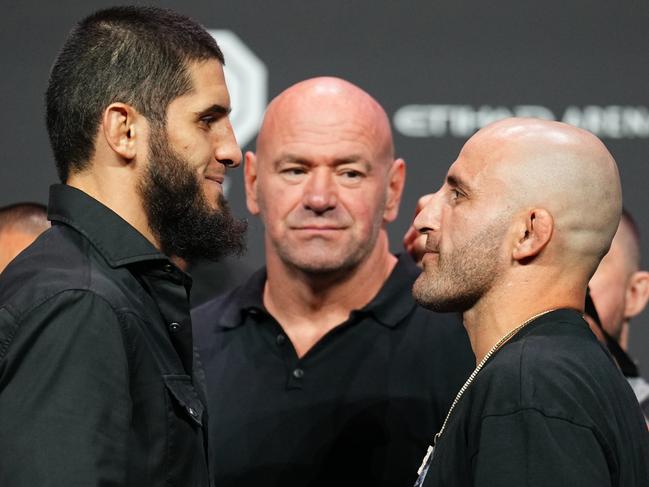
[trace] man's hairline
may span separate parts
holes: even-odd
[[[188,58],[183,61],[183,69],[190,79],[191,85],[189,89],[179,94],[168,102],[164,109],[164,116],[162,120],[158,120],[153,117],[147,117],[131,103],[124,101],[120,101],[114,100],[103,108],[101,112],[103,114],[108,107],[115,103],[121,103],[128,106],[134,110],[145,119],[150,128],[156,129],[162,129],[167,136],[167,130],[168,114],[169,106],[177,99],[197,91],[192,77],[190,68],[192,64],[200,64],[214,60],[218,62],[221,66],[225,66],[225,61],[222,61],[217,55],[212,56],[204,57]],[[95,157],[97,146],[97,139],[101,131],[102,123],[100,118],[97,130],[94,136],[94,142],[92,148],[92,152],[89,158],[80,162],[81,169],[76,169],[71,165],[65,183],[73,176],[81,174],[92,168],[94,155]]]

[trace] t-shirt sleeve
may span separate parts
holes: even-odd
[[[7,313],[0,317],[0,329],[9,330],[14,326],[10,342],[5,342],[0,362],[0,485],[25,486],[76,486],[123,485],[129,427],[131,421],[128,366],[119,320],[111,307],[102,299],[91,293],[83,291],[68,291],[52,298],[12,324]]]
[[[591,429],[560,418],[549,417],[534,409],[525,409],[512,414],[486,417],[482,420],[479,443],[479,450],[472,459],[476,487],[522,486],[531,487],[602,487],[611,485],[611,476],[602,446]]]

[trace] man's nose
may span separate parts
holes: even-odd
[[[233,168],[239,166],[242,160],[242,153],[235,136],[230,120],[227,117],[222,120],[223,124],[220,131],[219,129],[215,143],[215,156],[218,161],[227,167]]]
[[[426,196],[427,199],[422,208],[415,218],[413,225],[417,231],[423,234],[433,231],[439,231],[440,225],[442,205],[441,190],[433,194]]]
[[[315,168],[309,174],[304,188],[303,199],[303,203],[304,207],[318,214],[324,213],[335,208],[337,203],[337,188],[333,176],[328,168]]]

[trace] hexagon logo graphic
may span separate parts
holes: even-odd
[[[243,148],[254,138],[259,129],[267,103],[267,85],[268,75],[266,66],[243,42],[236,34],[228,30],[208,30],[218,43],[224,55],[226,63],[224,67],[224,72],[231,99],[232,109],[231,120],[239,145]]]

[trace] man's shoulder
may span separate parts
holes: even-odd
[[[192,322],[195,327],[198,326],[199,328],[220,322],[223,315],[227,310],[239,309],[239,301],[238,296],[242,289],[238,286],[237,288],[216,296],[201,304],[193,308],[191,311]]]
[[[485,366],[483,375],[491,377],[504,384],[508,382],[524,385],[533,382],[537,384],[544,382],[557,384],[561,381],[580,381],[594,378],[593,371],[605,375],[616,371],[609,356],[592,334],[585,323],[557,321],[547,321],[529,330],[524,330],[524,336],[516,337],[510,343],[506,343]]]
[[[261,268],[251,275],[245,283],[225,293],[218,295],[195,307],[191,311],[192,326],[196,337],[198,341],[223,329],[233,328],[240,324],[243,309],[249,307],[262,307],[262,291],[265,280],[266,272],[265,268]]]
[[[486,365],[476,381],[476,396],[485,398],[484,414],[504,414],[531,407],[548,416],[565,419],[575,423],[590,426],[596,417],[604,417],[613,414],[613,409],[634,402],[629,400],[630,388],[608,354],[597,341],[585,324],[568,321],[547,321],[520,339],[504,346]],[[607,403],[600,400],[604,397],[614,398]]]
[[[68,227],[55,226],[44,233],[9,265],[0,277],[0,307],[5,308],[15,315],[23,315],[40,304],[69,291],[79,291],[97,295],[116,307],[124,307],[127,302],[123,290],[119,287],[117,275],[129,272],[124,269],[113,269],[105,263],[101,256],[82,235]]]

